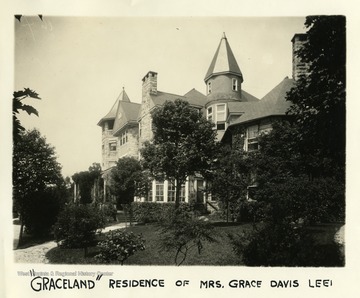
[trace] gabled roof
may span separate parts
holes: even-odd
[[[216,74],[231,73],[241,77],[241,81],[243,81],[243,77],[234,55],[231,49],[224,32],[219,45],[216,51],[212,61],[204,79],[206,81],[211,77]]]
[[[193,89],[186,93],[184,96],[187,99],[190,104],[190,105],[199,106],[205,106],[207,99],[205,95],[193,88]]]
[[[200,107],[198,108],[204,107],[204,106],[206,102],[206,96],[201,93],[195,89],[193,89],[184,95],[185,96],[159,91],[158,90],[156,95],[152,94],[151,96],[152,102],[150,106],[151,109],[155,106],[162,105],[167,101],[175,101],[176,99],[180,99],[188,101],[191,106]]]
[[[284,115],[292,103],[286,100],[286,94],[294,85],[294,81],[286,77],[286,78],[275,87],[268,93],[258,102],[249,102],[245,103],[241,102],[238,103],[234,102],[229,105],[234,113],[241,113],[242,115],[232,123],[231,122],[230,126],[240,124],[267,117],[271,116],[275,116]]]
[[[124,87],[122,91],[116,100],[114,104],[108,113],[99,121],[97,125],[101,126],[104,121],[109,120],[115,120],[116,115],[118,110],[119,102],[130,102],[130,100],[124,89]]]
[[[137,119],[140,108],[141,105],[136,103],[127,102],[119,101],[119,105],[116,118],[115,119],[113,130],[115,135],[123,128],[127,125],[132,123],[136,123],[137,125]]]

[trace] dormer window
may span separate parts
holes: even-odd
[[[207,94],[210,94],[212,90],[212,83],[209,81],[207,84]]]
[[[232,90],[234,91],[238,91],[239,88],[238,83],[238,79],[234,78],[232,80]]]

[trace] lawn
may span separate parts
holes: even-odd
[[[253,229],[252,224],[244,224],[219,222],[213,224],[214,228],[213,235],[216,241],[212,243],[206,242],[203,243],[203,249],[199,255],[196,246],[189,252],[186,259],[182,265],[192,266],[190,265],[235,266],[243,266],[242,260],[234,254],[228,234],[238,234],[244,231]],[[155,224],[147,224],[145,225],[136,225],[125,229],[136,234],[141,234],[145,240],[146,250],[137,252],[125,261],[125,265],[155,265],[174,266],[175,251],[166,251],[160,247],[160,232]],[[87,257],[84,257],[84,249],[66,249],[57,247],[48,251],[46,256],[51,264],[101,264],[94,256],[100,252],[97,246],[89,247]],[[308,231],[315,236],[315,241],[321,244],[331,243],[335,233],[339,226],[336,224],[328,224],[326,225],[319,225],[310,227]]]
[[[245,230],[252,229],[251,224],[236,224],[214,223],[214,235],[216,239],[215,243],[204,242],[200,255],[195,247],[190,251],[185,261],[182,265],[231,265],[236,266],[243,265],[233,252],[231,244],[228,235],[230,233],[240,233]],[[145,225],[137,225],[125,229],[136,234],[141,234],[145,240],[146,250],[137,252],[126,261],[124,265],[174,265],[175,251],[164,251],[159,244],[159,232],[156,225],[150,224]],[[46,255],[51,264],[99,264],[94,256],[99,252],[97,246],[89,248],[88,255],[85,259],[83,249],[63,249],[57,247],[49,251]]]

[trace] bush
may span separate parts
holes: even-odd
[[[174,203],[164,203],[144,202],[132,202],[132,209],[134,221],[140,223],[152,223],[162,221],[165,214],[171,213],[174,209]],[[189,210],[193,208],[186,203],[182,203],[179,208],[183,210],[185,209]]]
[[[28,200],[25,202],[24,207],[25,211],[23,217],[23,221],[26,228],[26,231],[36,237],[46,236],[51,232],[52,228],[56,221],[61,208],[63,207],[64,196],[65,194],[56,188],[52,189],[50,188],[30,194]]]
[[[98,209],[92,206],[82,205],[71,205],[73,204],[67,206],[61,214],[60,214],[54,230],[55,240],[60,246],[68,248],[86,248],[94,244],[97,230],[105,227],[105,219],[103,213]]]
[[[163,214],[162,220],[159,224],[161,232],[161,237],[160,239],[162,248],[168,251],[175,250],[174,264],[179,266],[185,261],[189,251],[193,248],[197,248],[199,255],[203,248],[203,241],[215,242],[216,241],[213,234],[213,226],[207,222],[197,218],[192,211],[189,211],[187,206],[184,206],[176,210],[169,210]]]
[[[102,211],[106,221],[106,222],[110,223],[109,222],[117,221],[117,211],[116,207],[112,204],[108,203],[110,204],[103,204],[101,207],[101,211]]]
[[[120,263],[122,266],[126,259],[127,259],[137,251],[145,249],[145,241],[141,235],[136,235],[133,233],[120,230],[110,231],[110,232],[106,234],[106,239],[100,242],[98,245],[101,251],[96,257],[99,260],[108,263],[115,261]]]
[[[280,224],[274,225],[268,224],[253,232],[248,232],[237,236],[229,235],[235,254],[248,266],[326,266],[330,267],[339,266],[344,266],[344,260],[339,247],[336,243],[322,244],[318,243],[305,227],[300,228],[289,224]]]

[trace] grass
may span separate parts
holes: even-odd
[[[252,229],[252,224],[237,224],[220,222],[222,223],[213,223],[214,229],[214,237],[217,241],[213,243],[204,242],[201,254],[199,254],[195,246],[189,253],[185,261],[182,265],[188,266],[197,265],[226,266],[244,266],[242,262],[234,253],[229,239],[228,234],[237,234]],[[141,234],[145,240],[146,249],[143,251],[139,251],[125,261],[125,265],[151,265],[174,266],[175,251],[165,251],[160,246],[160,233],[156,225],[150,224],[145,225],[138,225],[126,228],[127,231],[131,231],[136,234]],[[100,252],[97,246],[89,247],[87,257],[84,257],[84,249],[66,249],[58,247],[52,249],[47,252],[46,256],[51,264],[101,264],[94,256]],[[325,244],[331,242],[339,225],[332,224],[330,225],[319,225],[310,227],[310,232],[314,235],[317,242]]]
[[[232,233],[238,233],[252,228],[250,224],[223,224],[214,224],[214,234],[217,241],[213,243],[204,242],[201,254],[200,255],[195,247],[190,251],[183,265],[231,265],[236,266],[243,265],[233,252],[231,244],[227,234]],[[160,235],[156,226],[151,224],[146,225],[139,225],[126,228],[127,231],[131,231],[137,234],[141,234],[145,240],[146,250],[137,252],[126,261],[124,265],[174,265],[175,251],[165,251],[160,247],[159,242]],[[65,249],[57,247],[50,250],[46,255],[50,263],[55,264],[99,264],[95,257],[99,251],[97,247],[90,247],[88,255],[85,259],[83,249]]]

